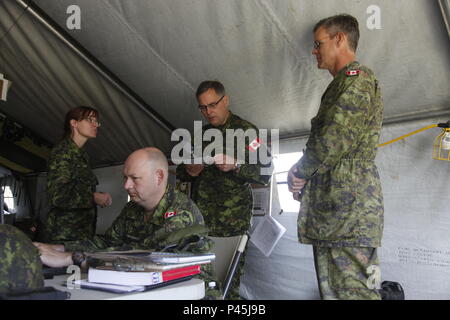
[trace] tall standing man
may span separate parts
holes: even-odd
[[[192,199],[198,206],[204,217],[206,225],[209,229],[209,236],[216,237],[231,237],[245,234],[250,228],[253,204],[251,188],[250,184],[258,184],[267,185],[270,179],[270,175],[262,174],[261,169],[270,167],[270,163],[262,165],[259,161],[255,163],[248,162],[250,152],[256,152],[260,142],[266,143],[255,138],[255,140],[245,142],[244,150],[238,150],[239,143],[232,148],[225,146],[223,154],[214,154],[214,164],[210,165],[202,164],[193,164],[179,165],[177,169],[177,177],[182,181],[192,181]],[[217,81],[204,81],[199,86],[196,93],[200,111],[209,124],[205,125],[202,129],[203,133],[209,129],[219,129],[225,143],[227,130],[234,132],[240,129],[244,132],[250,130],[259,131],[256,126],[234,114],[229,109],[229,97],[226,93],[223,84]],[[239,286],[244,264],[244,256],[242,256],[241,261],[232,283],[229,296],[230,299],[239,299]],[[245,151],[247,160],[241,164],[235,156]],[[209,142],[203,142],[204,151]],[[252,147],[257,139],[256,147]]]
[[[316,57],[319,69],[327,69],[334,78],[323,95],[318,113],[311,121],[311,131],[303,157],[290,169],[288,177],[289,189],[301,203],[298,221],[299,242],[313,245],[314,260],[321,299],[380,299],[380,295],[374,284],[379,283],[380,276],[377,249],[381,244],[383,225],[383,199],[379,175],[374,161],[382,123],[383,106],[379,84],[373,72],[367,67],[354,60],[359,37],[358,21],[352,16],[343,14],[327,18],[318,22],[314,28],[314,48],[312,52]]]

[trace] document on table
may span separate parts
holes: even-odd
[[[254,230],[251,235],[250,240],[266,257],[269,257],[278,242],[283,235],[286,231],[286,228],[277,221],[270,215],[266,215],[262,221],[258,224]]]
[[[110,292],[117,293],[121,293],[140,292],[145,291],[145,286],[136,286],[118,285],[110,284],[96,283],[90,282],[87,280],[80,280],[75,282],[76,285],[80,285],[82,289],[93,289]]]

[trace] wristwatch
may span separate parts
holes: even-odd
[[[78,251],[74,251],[72,254],[72,258],[73,264],[79,266],[80,268],[82,264],[86,259],[86,254],[85,256],[84,252]]]

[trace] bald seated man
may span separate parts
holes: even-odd
[[[127,191],[131,199],[122,210],[120,214],[109,228],[104,235],[97,235],[90,240],[65,242],[61,244],[53,245],[34,242],[35,246],[40,250],[42,263],[51,267],[60,267],[72,265],[85,266],[86,257],[85,252],[116,250],[147,249],[162,250],[170,246],[170,251],[180,251],[201,252],[212,251],[212,242],[207,236],[207,230],[201,213],[195,204],[184,194],[173,189],[168,183],[168,164],[167,159],[161,151],[155,148],[145,148],[133,152],[126,160],[123,171],[124,179],[124,187]]]

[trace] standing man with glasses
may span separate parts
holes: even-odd
[[[224,154],[214,154],[214,164],[193,164],[179,165],[177,169],[177,177],[182,181],[188,181],[192,183],[192,198],[198,206],[204,217],[206,226],[210,229],[209,235],[213,237],[231,237],[243,235],[249,230],[251,222],[253,202],[250,184],[256,184],[267,185],[270,179],[270,175],[261,175],[261,169],[270,165],[262,165],[259,161],[255,163],[249,161],[249,152],[258,152],[253,148],[248,147],[254,141],[248,141],[252,138],[246,137],[244,150],[238,150],[239,142],[233,146],[224,145]],[[258,130],[256,126],[234,114],[229,109],[229,98],[223,85],[217,81],[204,81],[199,86],[196,93],[200,111],[209,124],[202,128],[203,133],[209,129],[219,129],[225,143],[227,130],[234,132],[252,130],[258,135]],[[243,256],[233,280],[229,295],[229,299],[239,299],[239,287],[244,265],[244,256]],[[235,156],[240,152],[245,154],[246,161],[242,164]],[[210,142],[206,140],[203,144],[203,151]]]
[[[358,21],[353,17],[345,14],[327,18],[318,22],[314,29],[314,48],[312,52],[316,57],[318,68],[328,70],[334,78],[323,95],[318,113],[311,121],[311,131],[303,156],[290,170],[288,176],[289,189],[301,203],[298,221],[299,242],[313,245],[314,260],[321,299],[381,299],[377,286],[380,281],[380,274],[377,247],[381,246],[383,227],[383,199],[379,175],[374,161],[376,155],[383,117],[383,106],[379,84],[373,72],[367,67],[356,61],[355,54],[359,38]]]
[[[39,232],[39,240],[46,242],[55,242],[77,240],[86,240],[92,238],[95,234],[97,218],[97,206],[106,207],[112,205],[112,198],[110,194],[96,191],[97,179],[91,169],[88,155],[83,147],[88,140],[96,138],[98,129],[101,125],[98,121],[98,110],[85,106],[79,106],[68,111],[65,118],[63,138],[58,145],[53,148],[48,163],[47,188],[50,210],[43,230]]]

